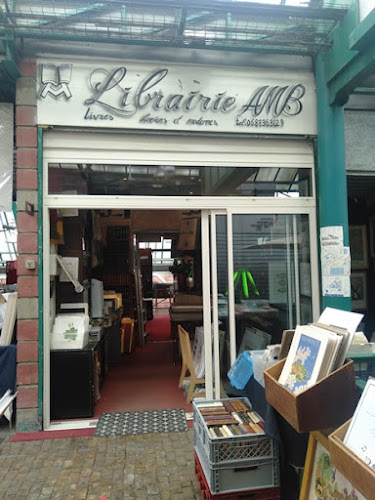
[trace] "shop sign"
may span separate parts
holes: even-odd
[[[39,60],[37,89],[38,105],[38,124],[51,125],[184,131],[308,135],[316,135],[315,85],[312,72],[290,72],[279,70],[178,65],[113,62],[88,63],[76,61]]]

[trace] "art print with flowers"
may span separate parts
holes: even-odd
[[[306,335],[301,334],[297,350],[294,357],[290,372],[284,384],[289,390],[295,393],[299,393],[306,389],[313,374],[321,342]]]
[[[309,325],[297,326],[287,358],[279,378],[279,383],[285,386],[292,392],[297,394],[303,391],[316,382],[320,375],[323,361],[325,360],[327,346],[329,337],[316,330],[315,326]]]

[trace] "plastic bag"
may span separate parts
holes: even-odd
[[[243,351],[237,358],[235,362],[232,366],[228,372],[228,377],[232,385],[237,389],[243,389],[246,385],[250,379],[253,374],[253,362],[251,356],[251,351]]]

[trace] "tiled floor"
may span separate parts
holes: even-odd
[[[43,499],[64,500],[78,500],[82,499],[99,500],[103,497],[107,500],[133,499],[140,500],[196,500],[201,498],[194,472],[193,429],[183,432],[109,437],[89,437],[69,438],[10,443],[8,435],[0,445],[0,500],[39,500]]]

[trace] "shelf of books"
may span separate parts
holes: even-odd
[[[222,494],[237,491],[260,490],[264,488],[279,488],[279,451],[277,443],[266,435],[264,431],[264,421],[252,408],[251,404],[247,398],[231,398],[213,401],[193,401],[194,429],[194,442],[195,452],[199,460],[199,465],[202,469],[207,483],[212,494]]]

